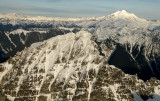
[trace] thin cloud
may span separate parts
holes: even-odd
[[[115,11],[124,9],[130,12],[132,12],[136,14],[137,16],[151,19],[160,19],[160,14],[158,13],[157,13],[160,8],[159,3],[160,5],[160,1],[158,0],[114,0],[0,0],[0,13],[11,13],[15,12],[19,14],[32,15],[36,16],[37,15],[50,16],[69,17],[84,17],[89,16],[87,17],[94,16],[102,16],[115,12]]]

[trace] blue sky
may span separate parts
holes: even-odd
[[[126,10],[127,12],[134,13],[138,16],[143,18],[150,19],[160,19],[160,0],[0,0],[0,13],[14,13],[26,15],[37,16],[43,16],[62,17],[85,17],[98,16],[102,16],[110,14],[115,12],[118,10]]]

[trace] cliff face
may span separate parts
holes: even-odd
[[[36,42],[40,42],[44,40],[46,40],[52,37],[54,37],[58,35],[63,35],[71,31],[68,30],[56,29],[49,28],[51,29],[44,28],[38,29],[38,27],[35,31],[35,29],[31,31],[29,31],[22,29],[18,29],[10,32],[8,31],[4,31],[0,30],[0,37],[1,35],[0,40],[0,63],[3,62],[4,62],[8,59],[10,58],[8,57],[14,56],[18,51],[22,51],[25,47],[29,47],[32,44]],[[46,31],[41,31],[41,30],[45,30]]]
[[[69,32],[73,32],[75,33],[79,31],[84,30],[90,33],[97,38],[96,42],[99,46],[100,43],[104,43],[106,47],[112,46],[112,50],[115,50],[110,54],[106,53],[105,55],[108,55],[109,58],[106,58],[109,64],[118,67],[126,73],[133,74],[137,74],[139,78],[143,79],[145,81],[149,80],[151,77],[155,77],[160,80],[160,26],[160,21],[147,20],[138,17],[132,13],[128,13],[124,10],[105,16],[101,17],[85,18],[69,18],[35,17],[25,16],[14,14],[5,14],[7,15],[0,14],[0,63],[4,62],[14,55],[19,51],[23,50],[25,47],[29,47],[33,43],[42,41],[58,35],[63,35]],[[98,49],[100,52],[103,47]],[[100,55],[104,55],[101,51]]]
[[[154,98],[155,94],[160,94],[160,81],[153,78],[149,81],[145,82],[141,80],[135,75],[130,75],[126,74],[121,70],[115,67],[108,64],[107,61],[109,57],[113,52],[115,47],[114,45],[110,45],[106,43],[98,43],[92,34],[84,31],[81,31],[75,34],[71,33],[55,37],[48,40],[31,45],[31,47],[25,49],[21,52],[19,52],[12,58],[11,58],[4,63],[0,64],[0,87],[2,94],[0,92],[0,98],[6,98],[11,101],[51,101],[57,100],[68,101],[72,100],[75,101],[79,100],[88,101],[102,101],[126,101],[124,100],[134,101],[138,99],[143,100],[150,99]]]
[[[152,31],[144,29],[131,28],[127,27],[121,28],[121,25],[120,27],[116,27],[110,28],[111,27],[103,28],[97,28],[94,33],[94,34],[100,42],[107,43],[106,46],[111,45],[115,46],[114,50],[111,55],[109,59],[108,58],[108,62],[110,65],[114,65],[117,67],[121,69],[126,73],[133,74],[138,74],[139,77],[144,80],[148,80],[152,77],[156,77],[156,78],[160,79],[160,74],[159,76],[160,70],[160,41],[158,37],[160,35],[159,31]]]

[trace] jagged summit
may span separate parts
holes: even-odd
[[[146,82],[139,80],[137,76],[125,74],[119,69],[115,67],[108,64],[107,61],[111,53],[115,51],[113,47],[105,46],[105,43],[97,43],[94,38],[92,34],[86,31],[80,31],[76,33],[69,33],[64,35],[60,35],[52,38],[48,40],[41,42],[32,44],[32,46],[18,53],[13,57],[6,62],[0,65],[0,101],[63,101],[136,101],[144,101],[141,97],[145,96],[144,100],[149,99],[151,95],[156,99],[159,99],[155,96],[160,94],[160,82],[154,78]]]

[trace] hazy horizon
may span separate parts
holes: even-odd
[[[160,8],[159,6],[160,2],[159,0],[140,0],[142,1],[136,0],[98,0],[100,1],[92,0],[80,0],[82,1],[74,0],[29,0],[0,0],[0,13],[14,13],[24,15],[37,16],[56,17],[69,17],[73,18],[78,17],[94,17],[92,16],[98,17],[107,15],[115,12],[119,10],[125,10],[130,13],[133,13],[139,17],[147,19],[155,19],[160,20],[160,13],[158,13]]]

